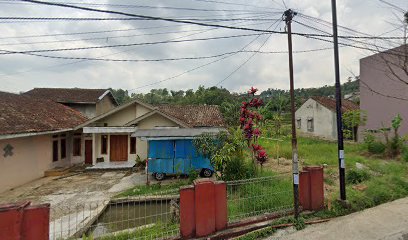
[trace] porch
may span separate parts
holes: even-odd
[[[120,162],[100,162],[95,164],[95,165],[87,167],[86,170],[122,170],[129,169],[133,168],[136,164],[136,161],[130,160],[126,161]]]
[[[134,166],[137,158],[136,148],[136,138],[130,137],[131,133],[135,132],[137,128],[135,127],[84,127],[83,132],[85,135],[85,163],[93,166],[86,169],[119,169],[130,168]]]

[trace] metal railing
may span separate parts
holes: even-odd
[[[101,239],[105,240],[128,239],[165,239],[179,235],[179,194],[178,190],[171,191],[159,192],[153,194],[114,199],[109,201],[86,203],[69,207],[51,206],[50,237],[51,240],[69,239]]]
[[[284,211],[293,209],[293,188],[290,174],[279,174],[279,175],[257,178],[227,182],[228,219],[230,223],[238,221],[245,218]]]
[[[179,189],[156,192],[152,194],[113,199],[109,201],[89,202],[68,207],[55,205],[51,205],[50,240],[75,239],[99,239],[108,240],[131,239],[166,239],[179,236]],[[280,174],[278,175],[227,182],[227,197],[229,222],[234,223],[249,217],[260,216],[293,209],[293,188],[290,174]]]

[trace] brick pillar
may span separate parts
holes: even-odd
[[[216,229],[215,218],[215,189],[214,182],[208,179],[199,179],[194,182],[195,188],[195,209],[196,237],[202,237],[207,236],[214,233]]]
[[[216,226],[216,230],[219,231],[226,229],[228,221],[227,199],[227,193],[226,189],[227,189],[226,183],[222,181],[219,181],[215,183],[215,201],[216,203],[215,208]]]
[[[21,232],[22,240],[48,240],[49,238],[50,204],[41,204],[43,205],[29,206],[24,209],[24,214],[22,224],[22,230]]]
[[[187,239],[191,238],[195,236],[195,200],[194,195],[195,195],[193,186],[186,186],[181,188],[180,189],[180,232],[182,239]]]
[[[0,239],[17,240],[21,240],[21,230],[22,222],[24,211],[24,207],[30,204],[30,202],[21,202],[23,203],[8,204],[0,205]]]
[[[304,167],[300,175],[300,203],[304,210],[311,210],[315,211],[324,208],[324,180],[323,167]]]
[[[310,183],[310,192],[311,198],[310,202],[312,211],[313,210],[319,210],[324,208],[324,180],[323,167],[310,167],[306,169],[309,171],[311,185]]]
[[[307,171],[300,171],[299,186],[299,199],[300,205],[301,205],[303,210],[309,210],[311,209],[310,198],[310,179],[309,172]]]

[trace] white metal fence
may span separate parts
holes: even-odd
[[[257,178],[227,182],[228,214],[229,222],[235,222],[244,218],[283,211],[289,210],[293,209],[293,186],[290,174],[279,174],[279,175]]]
[[[110,201],[88,203],[67,207],[51,206],[50,240],[65,239],[98,239],[108,240],[131,239],[167,239],[179,236],[179,189],[174,189],[141,196],[135,196],[115,199]],[[290,174],[279,174],[279,175],[227,182],[228,214],[230,223],[236,222],[249,217],[259,216],[293,209],[293,188]]]
[[[115,199],[110,201],[87,203],[76,206],[65,207],[51,206],[50,240],[69,239],[100,239],[108,240],[125,239],[165,239],[179,235],[179,193],[177,189],[173,191],[158,192],[153,194],[147,195]]]

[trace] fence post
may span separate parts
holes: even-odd
[[[301,205],[303,210],[309,210],[311,209],[310,196],[310,179],[309,172],[304,170],[300,172],[300,178],[299,191],[299,195],[300,205]]]
[[[185,186],[180,188],[180,230],[181,238],[183,239],[187,239],[191,238],[195,236],[195,198],[194,187],[190,185],[191,186]]]
[[[227,202],[227,187],[225,182],[221,181],[217,181],[215,184],[215,212],[216,230],[219,231],[223,230],[227,228],[228,219]]]
[[[304,167],[301,173],[300,178],[300,199],[303,210],[319,210],[324,208],[324,180],[323,167]]]
[[[202,237],[207,236],[214,233],[216,229],[215,218],[215,199],[214,195],[215,191],[214,182],[208,179],[200,179],[194,181],[195,189],[195,209],[196,237]]]
[[[21,240],[21,229],[24,210],[22,209],[31,203],[29,202],[21,202],[23,203],[8,204],[0,205],[0,239],[17,240]]]
[[[22,240],[48,240],[49,238],[50,204],[43,204],[41,205],[29,206],[24,209],[24,215],[23,215],[21,232]]]

